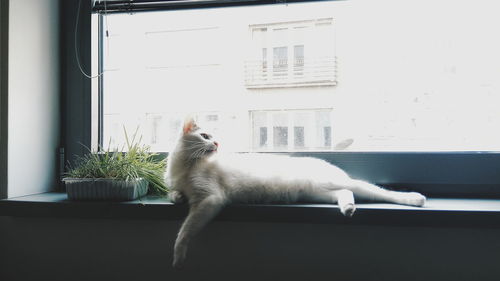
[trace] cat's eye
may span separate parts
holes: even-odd
[[[200,135],[205,139],[207,140],[211,138],[210,137],[209,135],[205,133],[201,133]]]

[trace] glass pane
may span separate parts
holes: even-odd
[[[267,146],[267,128],[265,127],[260,127],[259,130],[260,128],[259,134],[260,132],[260,140],[259,145],[260,147],[264,147]]]
[[[285,45],[285,47],[277,47],[273,48],[273,67],[274,75],[279,76],[285,76],[288,69],[288,49]]]
[[[295,46],[294,47],[294,66],[303,66],[304,64],[304,46],[302,45],[297,45]]]
[[[288,127],[273,127],[273,139],[274,143],[273,144],[277,149],[282,148],[284,148],[288,146]]]
[[[105,73],[103,79],[104,145],[111,139],[113,145],[123,143],[123,126],[131,133],[138,127],[144,141],[156,151],[169,151],[176,138],[184,116],[194,112],[202,126],[217,137],[223,151],[331,151],[347,140],[352,140],[352,144],[341,148],[350,151],[498,151],[500,147],[500,51],[500,21],[496,0],[464,1],[443,0],[439,1],[360,0],[356,1],[327,1],[312,3],[106,15],[109,36],[103,39]]]
[[[300,148],[304,147],[305,142],[304,137],[304,127],[294,127],[294,145],[296,148]]]

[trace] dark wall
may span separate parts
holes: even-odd
[[[75,55],[75,26],[79,0],[65,0],[60,2],[61,30],[60,38],[61,49],[61,143],[65,150],[66,162],[74,160],[74,155],[81,155],[87,152],[85,147],[91,147],[91,80],[83,75],[79,70]],[[91,1],[82,1],[80,9],[80,13],[77,34],[78,53],[81,61],[82,67],[86,73],[90,73],[91,65],[91,51],[90,47],[91,37],[91,24],[90,7]]]
[[[347,226],[320,224],[215,222],[208,226],[195,241],[190,249],[186,266],[181,270],[172,270],[171,265],[173,244],[180,221],[144,220],[37,219],[36,219],[0,217],[0,280],[264,280],[468,280],[497,280],[500,275],[500,229],[425,228],[401,227]]]

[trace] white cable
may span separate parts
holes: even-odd
[[[79,56],[78,43],[78,28],[80,12],[81,4],[81,0],[79,0],[78,4],[76,20],[74,34],[74,39],[75,55],[78,67],[83,75],[88,78],[91,79],[100,77],[104,72],[104,70],[100,73],[94,76],[85,72],[82,67]],[[105,16],[107,16],[106,1],[104,1],[105,11]],[[108,33],[107,24],[107,17],[106,20],[106,33]]]

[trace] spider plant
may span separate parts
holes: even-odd
[[[146,145],[141,145],[142,136],[136,142],[137,128],[131,140],[130,140],[124,127],[127,150],[126,152],[119,151],[118,148],[111,150],[109,145],[107,150],[101,149],[101,152],[91,151],[89,148],[89,153],[76,157],[74,168],[70,166],[66,175],[70,178],[104,178],[128,181],[140,178],[144,179],[149,183],[150,189],[153,193],[160,194],[164,194],[168,193],[168,188],[165,183],[164,179],[164,175],[166,167],[166,160],[161,158],[158,154],[150,152],[150,147]]]

